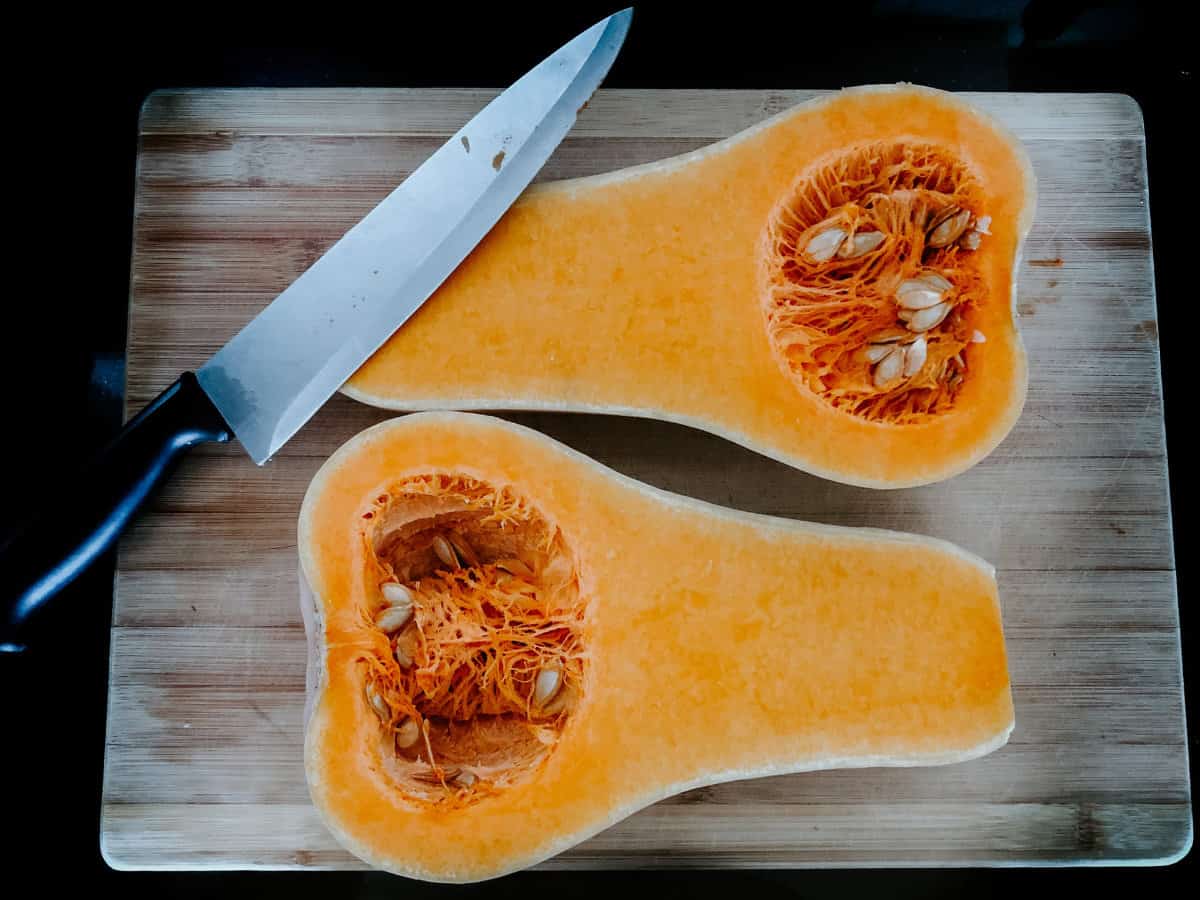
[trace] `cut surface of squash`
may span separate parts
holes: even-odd
[[[302,598],[310,645],[305,761],[312,799],[335,836],[358,857],[391,872],[437,881],[477,881],[520,869],[556,854],[654,801],[689,788],[734,779],[836,767],[943,764],[973,758],[1003,745],[1014,723],[994,572],[985,562],[943,541],[891,532],[831,527],[740,513],[664,492],[628,479],[536,432],[504,421],[460,413],[423,413],[382,423],[353,438],[324,464],[306,494],[299,520]]]
[[[1026,358],[1015,322],[1015,271],[1036,200],[1032,169],[1018,141],[990,118],[953,95],[912,85],[851,88],[797,107],[723,142],[679,157],[605,175],[532,187],[426,304],[352,377],[343,390],[363,402],[394,409],[539,409],[621,413],[672,420],[715,432],[796,467],[839,481],[874,487],[901,487],[942,480],[971,466],[1000,443],[1020,414],[1026,391]]]

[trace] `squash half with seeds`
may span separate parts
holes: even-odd
[[[833,480],[883,489],[944,480],[978,462],[1004,438],[1020,415],[1026,392],[1026,357],[1015,322],[1015,272],[1035,206],[1035,182],[1027,156],[1015,138],[989,117],[951,94],[904,85],[848,89],[795,108],[729,139],[680,157],[600,176],[536,186],[525,194],[434,296],[351,378],[343,391],[360,401],[392,409],[535,409],[629,414],[676,421],[714,432],[793,466]]]
[[[420,879],[465,882],[498,876],[554,856],[649,803],[687,789],[728,780],[837,767],[934,765],[975,758],[1004,744],[1014,723],[995,576],[989,564],[943,541],[882,531],[831,527],[740,513],[670,494],[628,479],[536,432],[499,420],[459,413],[424,413],[379,424],[346,443],[317,473],[304,499],[298,524],[304,611],[310,644],[305,760],[312,799],[332,832],[350,851],[374,866]]]

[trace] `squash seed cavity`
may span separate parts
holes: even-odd
[[[374,580],[380,587],[366,618],[387,652],[370,661],[364,689],[365,701],[381,728],[381,765],[405,797],[414,802],[459,805],[474,803],[532,776],[552,752],[584,692],[584,633],[586,605],[580,593],[577,561],[564,535],[525,498],[464,475],[437,474],[409,478],[375,497],[362,528]]]
[[[768,226],[764,297],[767,330],[780,365],[797,386],[817,394],[833,407],[866,420],[916,425],[951,410],[971,368],[965,350],[976,335],[977,310],[987,293],[980,262],[987,251],[992,219],[983,208],[982,192],[967,166],[943,148],[918,144],[872,144],[842,152],[802,174],[790,195],[774,211]]]

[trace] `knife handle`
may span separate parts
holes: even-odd
[[[233,434],[191,371],[185,373],[128,423],[115,438],[73,480],[64,498],[58,490],[46,501],[51,510],[31,520],[0,549],[0,652],[19,652],[24,649],[34,620],[39,618],[50,599],[111,548],[158,485],[165,480],[185,451],[202,442],[228,442]]]

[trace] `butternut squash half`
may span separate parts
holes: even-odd
[[[502,875],[557,854],[646,805],[680,791],[721,781],[836,767],[934,765],[975,758],[1005,744],[1014,722],[994,571],[987,563],[943,541],[882,531],[830,527],[736,512],[664,492],[626,478],[536,432],[499,420],[463,413],[425,413],[381,423],[350,440],[317,472],[298,520],[304,609],[310,649],[305,761],[312,799],[333,833],[350,851],[376,867],[425,880],[467,882]]]
[[[425,305],[351,378],[343,391],[362,402],[393,409],[535,409],[629,414],[670,420],[706,429],[816,475],[861,486],[893,488],[939,481],[967,469],[992,450],[1017,421],[1026,392],[1026,357],[1015,322],[1015,271],[1036,203],[1031,163],[1013,135],[953,94],[902,85],[849,89],[795,108],[731,138],[687,155],[596,177],[532,187]]]

